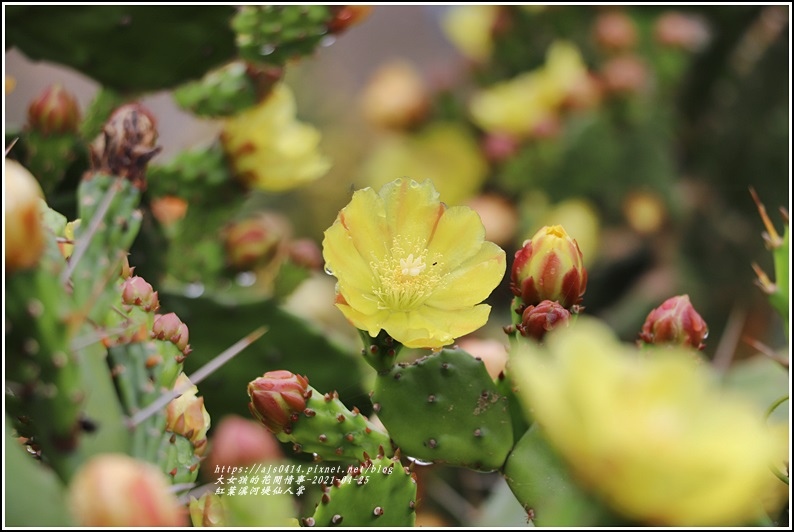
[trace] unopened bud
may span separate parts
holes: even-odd
[[[189,511],[192,525],[195,527],[221,527],[226,526],[228,509],[226,508],[225,501],[218,495],[211,491],[207,491],[198,499],[191,497],[189,504]]]
[[[76,98],[59,84],[55,84],[46,88],[30,105],[28,109],[28,127],[46,136],[77,132],[80,120],[80,112]]]
[[[547,332],[561,326],[568,326],[569,324],[571,313],[561,305],[555,301],[544,300],[537,305],[531,305],[526,307],[522,314],[522,323],[516,327],[522,336],[532,338],[538,341],[542,341]]]
[[[69,486],[69,498],[70,508],[78,525],[86,527],[179,527],[187,525],[186,513],[175,495],[171,492],[169,484],[162,472],[152,464],[132,458],[124,454],[101,454],[93,457],[78,470]]]
[[[273,433],[278,434],[290,425],[290,417],[295,413],[302,412],[306,406],[305,395],[308,389],[308,380],[304,377],[285,370],[279,370],[266,373],[248,384],[249,406],[251,413]]]
[[[207,432],[210,427],[210,417],[205,407],[203,397],[197,397],[198,390],[184,373],[180,373],[174,386],[177,391],[185,390],[180,396],[172,400],[166,407],[166,430],[183,436],[189,439],[194,445],[194,452],[195,456],[202,456],[207,447]]]
[[[141,277],[133,276],[126,279],[122,285],[122,300],[125,305],[133,305],[142,307],[147,312],[155,312],[159,307],[159,302],[158,293],[154,291],[152,286]]]
[[[289,222],[281,216],[273,213],[263,213],[255,217],[236,222],[228,226],[224,231],[226,256],[230,266],[237,270],[248,270],[260,266],[269,265],[283,254],[288,236],[291,232]]]
[[[376,71],[366,87],[362,96],[362,105],[364,116],[374,125],[388,129],[406,129],[419,123],[427,114],[430,102],[428,92],[421,77],[413,65],[404,61],[396,61],[385,65]]]
[[[596,18],[593,31],[595,40],[598,45],[604,49],[610,51],[618,51],[630,49],[636,45],[637,39],[637,32],[635,24],[631,17],[621,11],[612,10],[601,14]]]
[[[663,46],[690,51],[695,51],[703,47],[709,39],[709,32],[702,20],[690,15],[675,11],[670,11],[662,14],[657,20],[654,27],[654,35],[657,42]]]
[[[280,444],[273,434],[259,422],[234,415],[228,415],[222,419],[220,423],[214,427],[211,442],[211,449],[201,470],[205,478],[212,481],[216,480],[218,467],[231,466],[247,466],[258,463],[278,461],[284,458]]]
[[[184,218],[187,212],[188,204],[185,200],[176,196],[165,196],[152,199],[151,204],[152,215],[164,226],[169,226]]]
[[[649,79],[649,73],[646,64],[638,57],[634,55],[623,55],[609,60],[603,67],[601,74],[604,90],[612,94],[621,95],[638,93],[642,92],[648,85]]]
[[[298,265],[311,270],[321,270],[324,264],[324,260],[322,255],[322,251],[315,240],[306,238],[291,241],[288,245],[288,254],[291,261]]]
[[[44,229],[40,214],[40,205],[44,195],[42,190],[36,178],[24,167],[13,159],[5,158],[4,169],[4,198],[5,266],[7,272],[32,267],[37,264],[45,246]]]
[[[156,339],[169,341],[175,344],[184,354],[188,354],[190,350],[188,342],[189,340],[189,332],[187,327],[179,318],[175,313],[167,313],[169,314],[155,316],[152,331],[152,336]]]
[[[587,272],[583,263],[583,257],[576,240],[571,238],[560,225],[542,227],[530,240],[525,241],[522,249],[516,252],[511,274],[511,289],[516,296],[521,298],[523,305],[537,305],[545,300],[555,301],[567,309],[581,302],[587,283]]]
[[[703,341],[707,338],[708,332],[707,324],[695,310],[691,303],[688,294],[670,298],[649,313],[640,333],[640,339],[647,344],[670,344],[694,347],[701,350],[704,346]]]

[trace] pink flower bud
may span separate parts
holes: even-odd
[[[694,347],[700,350],[704,347],[703,342],[708,334],[708,326],[691,304],[688,294],[670,298],[649,313],[640,333],[640,339],[647,344],[671,344]]]
[[[306,406],[305,396],[308,389],[308,380],[304,377],[285,370],[270,371],[248,384],[248,394],[250,399],[249,408],[252,414],[272,432],[277,434],[289,428],[293,414],[303,411]]]
[[[522,336],[532,338],[538,341],[542,341],[547,332],[561,326],[568,326],[571,313],[561,305],[555,301],[544,300],[537,305],[531,305],[526,307],[522,314],[522,323],[516,327]]]
[[[46,136],[77,132],[80,120],[80,111],[76,98],[59,84],[55,84],[46,88],[30,105],[28,109],[28,126],[32,129],[41,133]]]
[[[158,293],[153,290],[152,286],[141,277],[133,276],[126,279],[122,285],[122,300],[125,305],[133,305],[142,307],[147,312],[155,312],[159,307],[159,302]]]
[[[315,240],[308,238],[302,238],[290,242],[288,246],[288,254],[291,261],[296,264],[305,268],[313,270],[321,270],[324,264],[324,260],[322,255],[322,251]]]
[[[228,415],[222,419],[220,423],[215,426],[211,440],[211,449],[201,469],[204,478],[211,482],[215,482],[222,469],[226,466],[247,466],[258,463],[278,461],[284,458],[279,442],[273,434],[259,422],[234,415]]]
[[[627,14],[621,11],[612,10],[601,14],[595,20],[593,32],[596,43],[605,50],[612,51],[626,50],[634,47],[637,42],[637,32],[635,23]]]
[[[617,56],[605,63],[601,71],[602,83],[606,92],[615,95],[626,95],[640,93],[648,87],[650,78],[650,74],[647,66],[645,62],[637,56],[632,54]]]
[[[567,309],[581,302],[587,283],[587,272],[583,264],[583,256],[575,239],[570,238],[561,225],[543,227],[529,240],[525,241],[522,249],[516,252],[511,274],[511,289],[516,296],[520,297],[524,305],[537,305],[545,300],[555,301]]]
[[[92,458],[77,471],[69,486],[69,498],[70,508],[78,524],[83,527],[187,527],[187,513],[171,490],[165,475],[159,469],[150,463],[134,459],[124,454],[100,454]]]
[[[696,51],[706,44],[709,39],[709,31],[704,22],[698,18],[678,11],[669,11],[662,14],[657,20],[654,26],[654,37],[659,44],[667,47],[692,51]]]
[[[156,339],[163,340],[167,340],[175,344],[184,354],[188,354],[190,350],[188,343],[189,339],[189,332],[187,327],[178,317],[175,313],[170,313],[163,315],[156,315],[154,321],[152,331],[152,336]]]

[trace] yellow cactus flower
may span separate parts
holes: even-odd
[[[554,117],[570,92],[586,77],[587,71],[577,48],[572,44],[562,41],[552,43],[547,53],[545,65],[532,71],[523,73],[510,80],[496,84],[475,94],[469,104],[469,111],[474,123],[489,133],[503,133],[518,136],[527,135],[549,118]]]
[[[336,305],[353,325],[375,337],[382,329],[403,345],[414,348],[436,348],[451,344],[454,340],[483,326],[488,318],[491,306],[481,303],[499,283],[505,273],[506,263],[504,250],[484,239],[484,227],[478,215],[471,208],[462,206],[448,207],[439,201],[439,196],[430,180],[420,183],[406,178],[393,181],[376,193],[371,187],[357,191],[348,205],[341,210],[335,222],[324,234],[323,251],[327,269],[337,278]]]
[[[765,427],[762,415],[742,398],[733,397],[719,388],[705,365],[694,363],[686,348],[636,350],[621,343],[605,325],[582,315],[573,326],[548,333],[544,349],[537,347],[513,354],[511,361],[521,401],[543,430],[550,443],[570,465],[575,478],[620,513],[633,520],[657,526],[711,526],[748,524],[758,517],[767,496],[780,481],[769,470],[779,454],[779,445],[773,432]]]
[[[274,87],[271,94],[258,105],[226,120],[221,138],[236,175],[249,186],[269,191],[282,191],[296,188],[321,177],[330,169],[330,162],[317,150],[321,137],[318,130],[309,125],[295,120],[296,106],[293,94],[285,84],[281,83]]]
[[[442,29],[446,36],[459,50],[465,56],[476,61],[484,61],[491,55],[493,47],[493,28],[497,19],[500,7],[496,5],[466,5],[452,7],[446,12],[441,24]]]

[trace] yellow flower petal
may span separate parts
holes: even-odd
[[[479,215],[469,207],[456,206],[448,209],[439,220],[432,239],[428,245],[428,251],[432,256],[439,255],[444,257],[442,267],[449,271],[453,270],[465,261],[479,252],[485,236],[485,230]],[[460,234],[467,234],[473,237],[465,240],[460,238]]]
[[[389,233],[395,240],[423,249],[435,231],[439,218],[444,214],[445,206],[440,203],[438,194],[429,180],[421,184],[413,180],[399,179],[387,184],[381,189]]]
[[[439,309],[450,310],[464,308],[476,304],[486,298],[491,292],[490,286],[498,284],[504,276],[506,265],[505,254],[503,250],[491,242],[485,242],[477,254],[467,260],[444,279],[444,283],[433,294],[427,301],[428,306]],[[470,290],[461,293],[460,286],[468,286]]]

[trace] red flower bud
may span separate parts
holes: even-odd
[[[283,256],[287,240],[291,232],[289,222],[280,215],[269,213],[263,213],[257,216],[233,223],[227,227],[224,234],[226,255],[228,263],[237,270],[245,270],[274,263]]]
[[[76,98],[59,84],[55,84],[46,88],[30,105],[28,109],[28,126],[32,129],[41,133],[46,136],[77,132],[80,120],[80,112]]]
[[[536,305],[531,305],[526,307],[522,314],[522,323],[516,327],[522,336],[532,338],[541,342],[546,333],[560,326],[568,326],[571,313],[558,303],[554,301],[545,300]]]
[[[670,298],[649,313],[640,333],[640,339],[647,344],[673,344],[694,347],[701,350],[704,346],[703,342],[708,334],[708,326],[691,304],[688,294]]]
[[[278,370],[269,372],[249,383],[247,391],[250,399],[249,408],[252,414],[272,432],[276,435],[289,427],[292,415],[303,411],[306,406],[305,396],[308,389],[308,380],[304,377],[285,370]]]
[[[583,257],[576,240],[570,238],[561,225],[543,227],[529,240],[525,242],[523,248],[516,252],[511,275],[511,289],[516,296],[520,297],[524,305],[537,305],[545,300],[555,301],[567,309],[581,302],[587,283],[587,273],[583,263]]]

